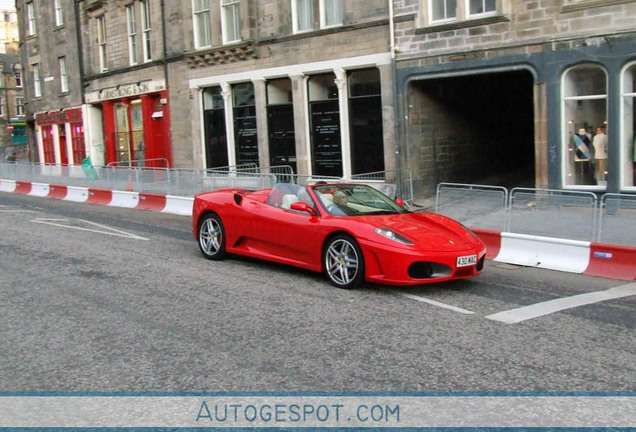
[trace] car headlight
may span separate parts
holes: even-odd
[[[386,238],[400,243],[410,245],[415,244],[403,236],[389,229],[385,228],[376,228],[375,231],[378,234]]]

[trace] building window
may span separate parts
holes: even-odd
[[[73,162],[77,164],[81,163],[86,157],[85,145],[84,140],[84,129],[82,123],[70,123],[71,130],[71,134],[73,157]]]
[[[292,7],[293,29],[294,33],[309,31],[314,30],[314,0],[292,0]]]
[[[564,186],[595,186],[606,187],[607,167],[605,163],[608,156],[606,146],[600,147],[599,142],[606,133],[607,117],[607,79],[605,71],[598,66],[585,64],[576,66],[565,72],[562,83],[563,102],[562,107],[564,123],[563,128],[564,170]],[[595,145],[600,148],[595,152]]]
[[[228,43],[238,41],[241,39],[240,34],[240,19],[239,0],[221,0],[222,14],[222,26],[223,42]]]
[[[150,9],[149,0],[143,0],[140,2],[142,23],[143,53],[144,62],[148,62],[152,60],[151,39],[151,30]]]
[[[380,72],[377,68],[352,71],[348,73],[349,121],[352,174],[357,174],[384,171],[384,147],[382,109]]]
[[[97,35],[99,54],[99,67],[101,73],[108,70],[107,62],[107,54],[106,49],[107,39],[105,17],[103,15],[97,18]]]
[[[312,174],[318,176],[330,176],[341,177],[343,172],[340,115],[338,89],[335,83],[336,76],[331,73],[310,76],[307,83],[310,123],[311,155],[312,161]]]
[[[194,0],[194,37],[195,47],[198,49],[205,48],[211,46],[211,14],[209,4],[209,0]]]
[[[0,116],[4,117],[4,98],[0,97]]]
[[[236,159],[235,163],[239,165],[246,164],[259,164],[258,138],[257,134],[256,113],[254,85],[251,82],[232,85],[232,92],[234,128],[235,151]]]
[[[126,7],[127,19],[128,40],[129,56],[129,64],[133,65],[137,64],[137,29],[135,11],[135,5],[134,3]]]
[[[34,91],[34,95],[36,98],[42,96],[42,92],[40,74],[40,69],[39,64],[34,64],[33,67],[33,75]]]
[[[443,22],[455,20],[457,17],[457,0],[429,0],[429,11],[430,21],[435,23],[439,22]]]
[[[204,123],[206,169],[225,167],[229,165],[229,160],[225,114],[225,105],[221,86],[204,89],[202,96],[203,101]]]
[[[496,0],[466,0],[467,6],[468,16],[472,17],[495,14],[497,11],[497,7]]]
[[[24,106],[24,99],[20,97],[19,97],[17,98],[16,99],[16,115],[19,117],[21,117],[25,115]]]
[[[23,84],[22,83],[22,76],[21,72],[15,72],[15,75],[16,87],[21,88]]]
[[[320,4],[321,16],[321,28],[330,27],[342,25],[343,21],[343,0],[321,0]]]
[[[65,93],[69,91],[69,85],[66,58],[64,57],[60,57],[59,60],[60,79],[61,87],[61,93]]]
[[[27,36],[31,36],[35,35],[37,31],[36,26],[36,19],[34,7],[34,2],[30,2],[26,4],[27,14]]]
[[[622,80],[622,113],[621,117],[622,121],[621,142],[621,179],[622,187],[633,188],[636,184],[636,113],[635,109],[636,103],[636,64],[633,63],[624,70]]]
[[[55,22],[56,26],[61,26],[64,24],[63,13],[63,9],[61,4],[61,0],[55,0],[54,4],[55,10]]]

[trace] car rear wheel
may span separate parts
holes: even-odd
[[[226,257],[225,244],[225,233],[222,221],[218,215],[214,214],[208,214],[203,217],[199,223],[198,236],[198,241],[201,252],[207,259],[216,260],[220,260]]]
[[[338,288],[349,289],[358,287],[364,281],[364,259],[360,248],[355,239],[348,235],[338,235],[329,241],[325,248],[323,258],[323,262],[326,274],[332,284]]]

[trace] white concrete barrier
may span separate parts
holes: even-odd
[[[40,197],[46,197],[49,195],[50,189],[50,185],[48,184],[32,182],[31,185],[31,190],[29,194],[28,195]]]
[[[14,192],[16,188],[16,182],[13,180],[6,180],[2,179],[1,181],[0,179],[0,191],[5,192]]]
[[[118,191],[114,190],[112,193],[112,201],[107,205],[112,206],[129,208],[133,208],[137,207],[139,201],[138,192]]]
[[[190,197],[185,197],[166,195],[166,205],[162,211],[162,212],[175,214],[188,216],[192,216],[192,210],[193,206],[194,198]]]
[[[525,266],[542,268],[577,273],[582,273],[587,269],[590,259],[590,242],[563,239],[502,232],[501,237],[501,248],[498,255],[493,259],[496,261]]]
[[[67,186],[67,194],[64,199],[69,201],[80,202],[84,202],[88,200],[88,188],[81,187]]]

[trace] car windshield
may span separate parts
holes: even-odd
[[[408,211],[390,198],[374,188],[366,185],[338,184],[326,184],[312,187],[316,196],[329,214],[336,215],[369,215],[407,213]]]

